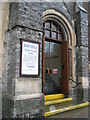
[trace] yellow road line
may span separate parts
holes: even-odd
[[[84,103],[80,104],[73,106],[72,106],[65,108],[52,111],[48,112],[45,112],[44,116],[46,117],[60,113],[72,110],[80,108],[85,107],[89,105],[89,102]]]
[[[63,99],[64,98],[64,94],[54,94],[50,95],[46,95],[45,97],[45,101],[58,99]]]
[[[56,100],[48,101],[45,102],[45,106],[53,104],[62,103],[63,102],[72,101],[72,98],[66,98],[64,99],[60,99]]]

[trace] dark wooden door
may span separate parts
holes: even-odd
[[[68,60],[68,46],[67,41],[63,41],[61,49],[61,54],[62,68],[61,74],[62,78],[61,86],[62,88],[61,89],[62,93],[66,94],[67,96],[69,93],[69,73]]]

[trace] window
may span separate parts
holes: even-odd
[[[55,22],[49,21],[47,21],[43,23],[43,27],[45,38],[51,39],[59,41],[62,41],[63,40],[63,36],[61,31],[57,24],[53,23]]]

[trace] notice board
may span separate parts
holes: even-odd
[[[38,42],[31,41],[25,40],[21,40],[21,48],[20,52],[21,50],[20,55],[20,76],[38,76],[39,75],[40,61],[40,43]]]

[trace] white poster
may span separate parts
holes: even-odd
[[[24,75],[38,75],[38,71],[39,67],[38,69],[39,65],[38,67],[39,60],[38,62],[39,58],[39,55],[38,57],[39,53],[39,45],[36,43],[24,41],[22,41],[22,55],[21,64],[22,62],[21,67],[21,74]]]

